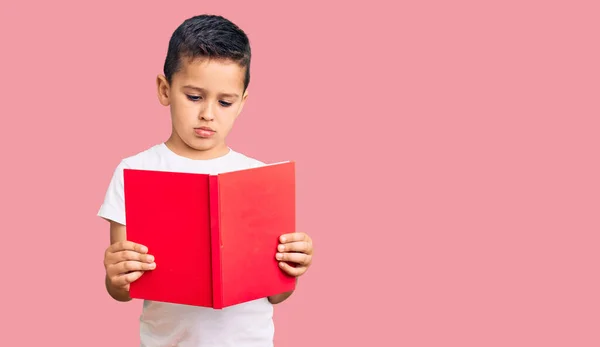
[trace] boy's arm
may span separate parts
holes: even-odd
[[[118,301],[126,302],[132,299],[129,292],[130,284],[140,278],[145,271],[150,271],[155,268],[154,257],[148,253],[148,247],[126,240],[126,229],[124,225],[110,220],[110,237],[111,245],[107,248],[104,261],[106,270],[105,286],[111,297]]]
[[[108,274],[106,274],[105,279],[105,283],[106,289],[111,297],[118,301],[125,302],[130,301],[131,299],[129,292],[126,288],[120,287],[115,287],[111,282],[109,278]],[[125,225],[120,224],[110,220],[110,244],[112,245],[120,241],[126,241],[126,229]]]
[[[286,234],[280,237],[280,243],[277,248],[276,258],[280,261],[279,265],[284,272],[291,276],[294,276],[296,281],[296,286],[298,283],[298,278],[304,274],[308,269],[312,262],[313,251],[312,240],[306,233],[298,232]],[[294,291],[291,291],[275,295],[268,297],[269,302],[276,304],[283,302],[292,295]],[[294,263],[294,266],[287,263]]]
[[[294,290],[287,292],[271,296],[268,297],[268,301],[272,304],[278,304],[284,301],[290,297],[293,294]],[[298,278],[296,278],[296,285],[298,282]]]
[[[106,193],[104,201],[97,215],[110,223],[110,244],[105,251],[104,260],[104,265],[106,270],[105,281],[105,287],[110,296],[115,300],[124,302],[132,299],[129,293],[130,283],[136,280],[142,275],[144,271],[152,270],[155,266],[153,257],[147,253],[147,247],[128,241],[126,237],[123,170],[130,167],[126,162],[122,161],[115,170]]]

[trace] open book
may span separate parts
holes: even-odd
[[[130,286],[130,296],[134,298],[222,309],[229,306],[289,291],[295,288],[295,279],[282,272],[275,257],[280,235],[295,232],[295,163],[290,161],[213,175],[129,169],[124,169],[124,183],[127,236],[128,240],[147,246],[150,254],[154,255],[157,266],[154,270],[146,272]]]

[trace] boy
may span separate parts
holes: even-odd
[[[114,173],[98,215],[110,222],[110,245],[105,252],[106,288],[111,297],[118,301],[130,301],[129,284],[161,264],[155,264],[151,252],[146,246],[126,241],[123,182],[123,169],[127,168],[200,173],[215,173],[259,166],[263,163],[232,150],[224,142],[247,98],[251,52],[248,38],[240,28],[221,16],[201,15],[186,20],[177,28],[170,40],[163,74],[157,77],[158,98],[161,104],[171,108],[172,132],[168,140],[121,161]],[[293,293],[289,292],[219,310],[157,302],[145,301],[140,319],[141,345],[147,347],[179,346],[184,347],[268,347],[273,345],[274,328],[272,319],[273,305],[282,302]],[[273,250],[273,256],[280,260],[281,270],[297,278],[306,272],[311,263],[313,251],[311,238],[304,233],[281,235],[279,248]],[[296,263],[290,267],[285,262]]]

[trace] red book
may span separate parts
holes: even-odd
[[[128,169],[124,169],[124,181],[127,239],[148,247],[149,253],[155,256],[156,269],[146,272],[130,286],[130,296],[134,298],[221,309],[225,307],[289,291],[295,289],[295,278],[287,275],[279,268],[275,255],[281,234],[295,232],[295,162],[286,162],[214,175]]]

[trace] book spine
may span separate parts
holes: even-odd
[[[217,175],[211,175],[209,179],[209,191],[210,195],[209,199],[211,228],[211,246],[212,280],[213,304],[213,308],[218,309],[223,309],[223,283],[221,253],[222,243],[220,225],[219,183]]]

